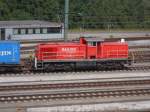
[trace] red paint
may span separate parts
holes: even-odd
[[[72,60],[79,59],[77,60],[88,59],[109,59],[109,58],[113,59],[128,58],[128,45],[127,43],[115,42],[97,42],[97,44],[93,46],[82,37],[79,42],[67,42],[69,43],[64,42],[60,43],[61,42],[53,43],[53,42],[45,44],[39,44],[36,48],[36,56],[37,60]]]
[[[103,42],[105,43],[101,43],[98,47],[98,58],[104,58],[102,59],[113,58],[118,58],[116,59],[123,58],[128,58],[128,47],[127,43],[115,42]]]

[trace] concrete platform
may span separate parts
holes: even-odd
[[[124,102],[112,103],[96,104],[79,105],[62,106],[54,107],[43,107],[33,108],[29,108],[28,107],[27,112],[139,112],[139,111],[143,112],[147,111],[148,112],[150,109],[150,101],[139,101],[137,102]]]
[[[20,76],[1,76],[0,79],[0,84],[11,84],[15,83],[19,84],[24,83],[30,84],[28,83],[38,83],[42,82],[49,83],[56,83],[75,82],[94,81],[99,80],[97,81],[102,81],[125,80],[146,79],[150,79],[150,71],[133,71],[135,72],[127,71],[129,72],[121,71],[115,72],[88,72],[70,73],[47,73],[34,75]]]

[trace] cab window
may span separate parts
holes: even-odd
[[[97,42],[88,42],[88,45],[91,46],[96,46]]]

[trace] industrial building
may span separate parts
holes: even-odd
[[[49,22],[45,21],[33,20],[26,20],[22,21],[0,21],[0,40],[27,40],[44,39],[63,39],[64,31],[63,24],[61,23]]]

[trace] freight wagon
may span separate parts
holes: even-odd
[[[19,42],[15,41],[0,41],[0,70],[4,70],[5,69],[9,70],[15,68],[15,67],[20,65],[20,46]]]

